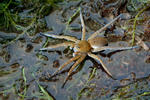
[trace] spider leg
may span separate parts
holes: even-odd
[[[44,48],[39,49],[41,50],[48,50],[60,47],[65,46],[69,46],[73,48],[74,47],[74,43],[72,42],[65,42],[63,43],[57,44],[55,45],[51,45],[50,47]]]
[[[86,31],[84,22],[81,10],[80,11],[80,17],[82,28],[82,39],[80,40],[85,40],[85,33]]]
[[[81,56],[75,63],[71,68],[69,71],[67,76],[65,80],[64,81],[65,84],[71,74],[72,72],[78,64],[79,64],[85,59],[86,55],[87,54],[85,54],[81,55]]]
[[[80,41],[74,37],[68,36],[59,35],[61,36],[58,35],[48,34],[49,33],[45,33],[41,35],[43,35],[49,37],[61,39],[64,39],[75,42]]]
[[[80,59],[80,55],[78,55],[72,58],[66,62],[60,67],[59,68],[59,69],[54,72],[52,76],[54,76],[67,65],[73,61],[78,59],[79,57]]]
[[[98,52],[104,50],[128,50],[138,48],[140,46],[127,47],[114,47],[104,46],[102,47],[93,49],[92,52]]]
[[[122,14],[121,14],[118,16],[110,22],[100,29],[98,30],[89,37],[88,40],[93,38],[97,36],[100,32],[104,31],[107,27],[117,20],[117,19],[121,17]]]
[[[98,60],[101,64],[105,71],[112,77],[112,74],[110,73],[106,67],[106,66],[100,58],[94,54],[90,53],[88,53],[88,56],[92,57],[94,59]]]

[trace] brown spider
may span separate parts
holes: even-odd
[[[106,72],[112,77],[112,75],[108,70],[102,60],[96,55],[91,52],[98,52],[104,50],[123,50],[132,49],[136,47],[110,47],[105,45],[108,43],[108,42],[106,38],[102,37],[98,37],[97,35],[101,32],[105,30],[105,29],[119,18],[120,18],[121,15],[118,16],[109,23],[107,24],[103,27],[94,33],[86,40],[85,39],[85,31],[86,33],[85,25],[83,19],[83,17],[81,11],[80,12],[80,17],[82,28],[82,36],[81,40],[78,39],[74,37],[69,36],[65,36],[61,35],[61,36],[50,34],[42,34],[45,36],[54,38],[63,39],[70,40],[67,42],[62,43],[54,45],[53,45],[50,47],[46,48],[42,48],[39,50],[47,50],[63,46],[69,46],[74,49],[73,57],[62,65],[58,70],[56,70],[52,76],[56,75],[56,73],[57,73],[65,67],[65,66],[74,61],[76,61],[69,71],[68,74],[68,75],[65,80],[66,81],[68,79],[72,72],[75,68],[78,65],[84,60],[87,55],[90,57],[99,61]]]

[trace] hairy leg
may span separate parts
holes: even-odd
[[[114,47],[104,46],[102,47],[93,49],[92,52],[98,52],[104,50],[128,50],[138,48],[140,46],[127,47]]]
[[[81,56],[75,63],[71,68],[68,73],[68,75],[64,81],[64,83],[67,81],[72,72],[78,64],[79,64],[85,59],[86,55],[87,54],[85,54],[81,55]]]
[[[119,18],[120,18],[121,14],[118,16],[110,22],[100,29],[98,30],[89,37],[88,40],[93,38],[96,37],[99,33],[103,31],[110,25],[114,22]]]
[[[85,33],[86,31],[84,22],[81,10],[80,11],[80,17],[82,28],[82,39],[80,40],[85,40]]]
[[[81,57],[79,56],[81,55],[78,55],[72,58],[66,62],[60,67],[59,68],[59,69],[54,72],[52,76],[54,76],[55,75],[67,65],[75,60],[76,60]]]
[[[112,75],[108,70],[103,62],[99,57],[94,54],[90,53],[88,53],[88,56],[92,57],[94,59],[98,60],[101,64],[105,71],[112,77]]]
[[[45,33],[41,35],[43,35],[49,37],[60,39],[64,39],[69,40],[75,42],[80,41],[74,37],[68,36],[59,35],[61,36],[57,35],[56,35]]]
[[[63,43],[57,44],[55,45],[51,45],[50,47],[44,48],[39,49],[41,50],[49,50],[60,47],[65,46],[70,46],[72,49],[74,47],[74,43],[72,42],[65,42]]]

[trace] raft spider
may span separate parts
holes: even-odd
[[[74,49],[73,57],[69,60],[59,67],[59,69],[54,72],[52,76],[56,75],[59,71],[60,71],[66,66],[71,63],[71,62],[76,61],[71,68],[68,73],[68,75],[65,80],[66,81],[68,79],[72,72],[76,67],[78,65],[84,60],[87,55],[92,58],[99,61],[101,64],[103,68],[107,73],[108,74],[112,77],[112,75],[109,71],[106,66],[103,62],[97,55],[93,54],[94,52],[98,52],[104,50],[123,50],[132,49],[136,47],[110,47],[105,45],[109,43],[108,42],[106,38],[97,36],[100,32],[104,31],[105,29],[119,18],[120,18],[121,15],[118,16],[109,23],[107,24],[103,27],[95,32],[86,40],[85,41],[85,37],[86,31],[85,26],[83,18],[81,11],[80,12],[80,18],[82,29],[82,36],[81,40],[78,39],[74,37],[68,36],[48,34],[48,33],[42,35],[49,37],[60,39],[65,39],[69,41],[62,43],[50,46],[51,47],[46,48],[42,48],[39,50],[48,50],[59,47],[64,46],[69,46]]]

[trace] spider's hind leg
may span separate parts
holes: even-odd
[[[98,34],[107,29],[107,27],[111,25],[113,23],[119,18],[123,15],[121,14],[119,15],[110,22],[103,27],[92,34],[88,39],[88,40],[93,38],[97,36]]]
[[[93,52],[98,52],[104,50],[128,50],[138,48],[140,46],[127,47],[114,47],[104,46],[102,47],[93,49],[92,53]]]

